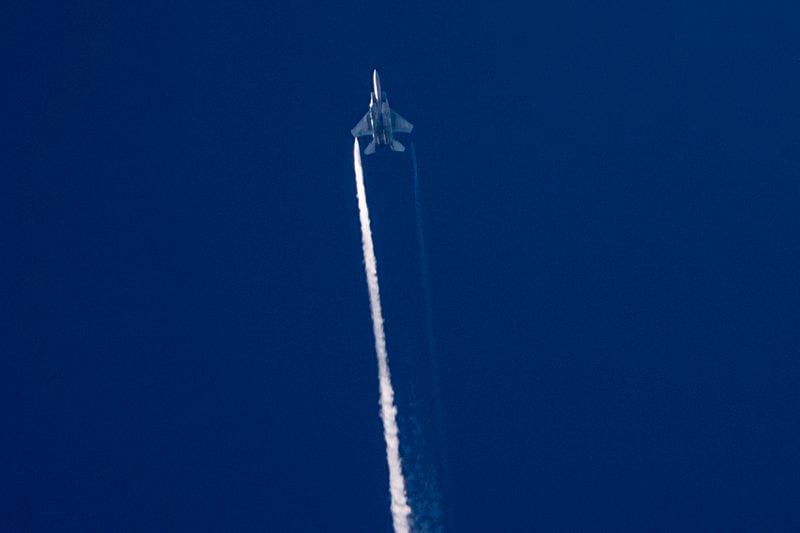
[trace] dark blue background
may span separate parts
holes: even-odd
[[[421,2],[318,5],[243,2],[24,4],[4,7],[0,23],[3,69],[0,140],[0,446],[0,529],[27,531],[384,531],[390,527],[385,459],[377,408],[376,368],[361,254],[348,131],[366,110],[371,69],[379,68],[392,105],[414,123],[440,356],[450,478],[448,522],[452,531],[763,529],[800,528],[799,390],[800,72],[800,11],[794,3],[554,2],[444,6]]]

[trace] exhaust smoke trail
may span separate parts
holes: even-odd
[[[426,249],[424,236],[419,181],[415,147],[412,140],[410,147],[410,153],[413,167],[415,214],[417,237],[420,258],[421,276],[425,313],[426,339],[431,359],[431,366],[435,396],[437,422],[442,427],[444,418],[441,407],[441,396],[439,390],[439,376],[438,353],[435,340],[433,322],[433,315]]]
[[[449,479],[447,445],[444,432],[445,422],[440,387],[440,375],[438,353],[434,334],[433,311],[423,224],[419,178],[415,146],[413,140],[410,145],[410,153],[413,171],[413,182],[417,241],[419,252],[420,269],[425,320],[425,333],[430,364],[433,407],[435,420],[437,441],[437,460],[440,486],[431,480],[426,500],[429,508],[425,514],[429,516],[430,523],[427,528],[431,531],[441,531],[444,527],[444,520],[447,503],[439,489],[443,490],[446,496],[449,492]],[[435,477],[437,473],[432,470],[429,474]],[[419,515],[420,510],[415,503]]]
[[[358,139],[354,140],[354,166],[365,269],[369,293],[371,314],[379,374],[380,403],[389,473],[389,479],[393,525],[395,533],[408,533],[411,510],[407,499],[399,449],[399,436],[396,418],[397,410],[394,404],[394,393],[391,382],[386,347],[377,271],[377,264],[373,244]]]

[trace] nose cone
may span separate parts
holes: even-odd
[[[376,69],[373,72],[373,91],[375,100],[379,102],[381,98],[381,92],[380,79]]]

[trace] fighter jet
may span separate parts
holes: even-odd
[[[373,70],[373,90],[370,96],[369,110],[350,132],[356,137],[372,135],[373,139],[363,152],[367,155],[373,154],[376,150],[377,145],[387,145],[393,152],[404,152],[405,148],[401,143],[394,139],[394,132],[409,133],[413,130],[413,125],[394,111],[390,109],[386,93],[381,90],[380,80],[377,70]]]

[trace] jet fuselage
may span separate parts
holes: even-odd
[[[401,152],[405,150],[404,146],[394,139],[394,132],[410,133],[413,127],[409,122],[390,109],[386,93],[381,90],[380,79],[377,70],[373,70],[373,89],[370,96],[369,111],[351,131],[355,137],[372,135],[373,140],[364,151],[368,155],[374,153],[377,145],[387,145],[391,150]]]

